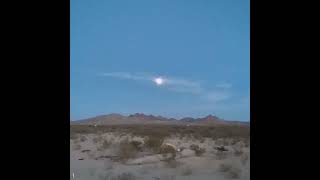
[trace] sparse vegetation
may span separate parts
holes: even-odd
[[[176,151],[173,147],[169,146],[164,146],[166,145],[162,146],[161,145],[160,151],[160,155],[161,153],[163,157],[167,159],[164,160],[169,161],[174,160],[176,156]]]
[[[109,146],[112,144],[110,142],[104,139],[105,140],[103,140],[101,145],[97,147],[97,151],[104,151],[109,148]]]
[[[141,141],[133,140],[129,143],[133,144],[131,145],[134,146],[137,150],[142,151],[142,147],[143,143]]]
[[[73,133],[74,134],[97,134],[98,132],[102,133],[111,132],[117,132],[127,134],[131,134],[134,136],[138,136],[142,137],[149,136],[155,136],[161,138],[167,137],[173,134],[180,134],[180,138],[190,135],[194,137],[199,137],[216,139],[223,138],[231,138],[236,137],[238,138],[249,139],[250,135],[250,127],[244,126],[218,126],[214,127],[210,126],[195,126],[197,125],[187,127],[179,125],[159,125],[151,124],[149,125],[113,125],[103,126],[103,125],[95,127],[90,126],[86,125],[70,125],[71,136],[74,137]]]
[[[153,136],[149,136],[145,138],[144,141],[145,146],[154,152],[157,153],[159,152],[164,141],[164,138],[163,137]]]
[[[70,154],[75,155],[76,162],[79,158],[95,160],[93,162],[101,163],[106,162],[102,168],[103,172],[98,172],[88,169],[89,175],[99,177],[99,173],[102,173],[101,178],[105,180],[134,180],[139,178],[130,173],[120,174],[119,168],[127,167],[130,165],[137,167],[137,174],[144,176],[149,176],[153,175],[155,169],[163,168],[170,174],[166,177],[162,176],[157,176],[160,180],[169,179],[175,179],[175,176],[169,176],[172,172],[177,173],[183,179],[192,178],[199,174],[200,163],[212,160],[220,164],[218,171],[227,178],[238,178],[247,177],[250,160],[250,156],[248,148],[250,148],[250,129],[246,127],[235,126],[221,127],[200,126],[158,125],[115,125],[91,127],[84,125],[71,125],[70,141],[72,150],[81,150]],[[219,161],[209,158],[196,158],[193,156],[210,156],[210,154],[215,156]],[[164,142],[171,143],[179,149],[177,152],[175,148],[168,146],[164,146]],[[216,148],[221,146],[225,146],[227,152]],[[159,152],[164,158],[158,159],[159,155]],[[95,151],[97,146],[100,152]],[[240,164],[242,169],[237,168]],[[125,163],[120,165],[118,162]],[[94,144],[92,148],[92,140]],[[113,174],[106,175],[111,172]],[[194,169],[189,168],[194,166]],[[207,170],[212,172],[212,169]]]
[[[204,152],[205,154],[205,149],[204,148],[200,148],[198,145],[192,144],[191,146],[190,144],[190,149],[194,151],[196,155],[197,156],[201,156]]]
[[[95,143],[98,143],[102,141],[103,139],[101,135],[95,137],[91,140]]]
[[[118,155],[121,161],[124,162],[131,158],[134,158],[136,155],[138,151],[138,150],[133,144],[128,141],[128,139],[124,139],[126,140],[121,141],[119,147]]]
[[[102,148],[105,149],[107,149],[111,144],[109,141],[105,140],[103,140],[102,144]]]

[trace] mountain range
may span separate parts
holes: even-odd
[[[200,118],[195,118],[187,117],[179,119],[171,118],[167,118],[162,116],[146,115],[142,113],[137,113],[130,115],[126,116],[119,114],[112,114],[102,115],[90,118],[74,121],[70,121],[71,126],[72,125],[96,125],[112,125],[145,124],[161,124],[184,125],[246,125],[250,126],[250,122],[234,121],[230,121],[218,118],[217,116],[210,115]]]

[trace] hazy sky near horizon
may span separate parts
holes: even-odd
[[[71,13],[70,17],[71,54],[70,72],[71,80],[70,99],[71,119],[80,119],[98,115],[112,113],[129,114],[137,112],[178,118],[187,116],[198,117],[210,114],[226,119],[246,121],[250,120],[250,27],[249,0],[134,0],[71,0]]]

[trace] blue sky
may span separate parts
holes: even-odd
[[[213,114],[225,119],[246,121],[250,120],[250,27],[249,0],[107,0],[71,0],[71,33],[71,61],[70,65],[71,87],[70,97],[71,119],[80,119],[103,114],[114,113],[129,114],[137,112],[178,118],[187,116],[198,117]],[[163,83],[159,85],[155,83],[155,78],[160,78]]]

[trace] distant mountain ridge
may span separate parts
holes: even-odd
[[[167,118],[162,116],[146,115],[142,113],[137,113],[126,116],[120,114],[116,114],[114,113],[112,114],[102,115],[90,118],[75,121],[71,121],[70,124],[74,125],[78,124],[91,125],[118,125],[141,124],[161,124],[184,125],[250,125],[250,122],[234,121],[229,121],[222,119],[218,118],[217,116],[209,115],[205,117],[199,118],[195,118],[187,117],[179,119],[171,118]]]

